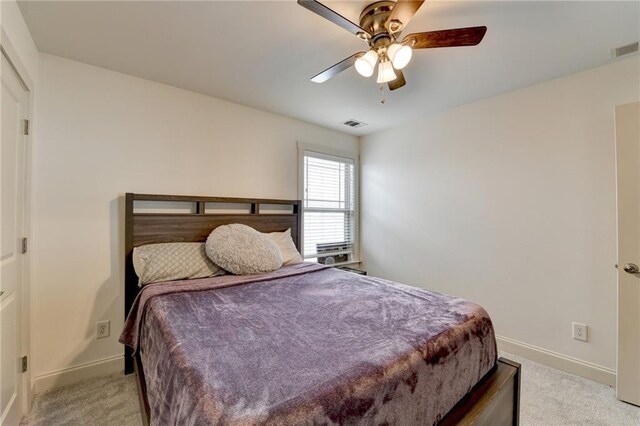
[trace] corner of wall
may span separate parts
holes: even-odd
[[[1,40],[2,46],[9,56],[23,78],[27,83],[32,92],[36,84],[38,73],[38,69],[39,53],[21,12],[15,0],[3,0],[1,3],[1,19],[2,36]]]

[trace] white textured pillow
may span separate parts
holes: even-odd
[[[285,266],[302,263],[303,259],[301,255],[298,251],[291,237],[291,228],[283,232],[274,232],[267,234],[277,245],[281,253],[283,260],[283,266]]]
[[[246,275],[274,271],[282,266],[282,256],[275,242],[268,236],[263,234],[248,226],[240,224],[222,225],[213,230],[206,241],[206,253],[214,263],[227,271],[237,275]]]
[[[133,263],[135,271],[139,278],[140,285],[156,282],[209,277],[225,274],[224,270],[215,265],[206,255],[204,243],[161,243],[146,245],[134,248],[133,255]]]

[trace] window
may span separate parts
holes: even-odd
[[[325,154],[304,149],[302,157],[303,165],[302,169],[303,189],[303,257],[307,260],[322,263],[330,263],[332,259],[336,263],[346,262],[355,260],[356,220],[355,180],[356,176],[354,159],[340,156]]]

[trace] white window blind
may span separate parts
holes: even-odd
[[[310,151],[304,151],[304,172],[303,215],[304,226],[303,231],[303,239],[304,243],[303,252],[304,258],[312,260],[320,258],[333,257],[336,262],[353,260],[355,240],[355,223],[356,217],[355,204],[355,167],[353,159],[323,154]]]

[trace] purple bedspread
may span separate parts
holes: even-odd
[[[309,264],[299,264],[267,274],[252,276],[230,276],[152,284],[144,287],[130,313],[119,341],[140,351],[146,377],[152,425],[256,425],[330,425],[334,424],[383,425],[430,425],[438,422],[496,363],[497,354],[494,331],[489,317],[483,308],[468,301],[379,279]]]

